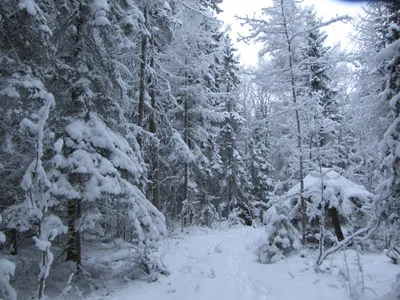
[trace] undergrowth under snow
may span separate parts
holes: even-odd
[[[326,273],[318,273],[313,269],[317,253],[309,252],[304,259],[297,254],[291,256],[274,264],[265,265],[258,262],[255,253],[259,242],[266,237],[264,228],[238,227],[236,228],[215,230],[198,228],[192,228],[189,232],[177,234],[165,240],[162,253],[163,260],[172,275],[167,276],[161,276],[158,281],[150,283],[141,281],[134,281],[114,286],[112,292],[107,296],[98,296],[94,293],[90,299],[119,300],[150,300],[154,299],[173,300],[201,299],[208,300],[236,299],[240,300],[287,299],[305,299],[309,300],[334,299],[378,299],[389,292],[397,274],[400,270],[399,265],[393,265],[387,257],[382,254],[361,253],[360,258],[362,269],[361,273],[356,251],[351,249],[335,253],[325,263]]]

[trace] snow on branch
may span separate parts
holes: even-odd
[[[329,20],[325,22],[322,22],[315,26],[307,30],[296,33],[290,38],[290,43],[296,37],[300,35],[306,34],[313,31],[327,26],[334,23],[338,22],[342,22],[347,21],[352,19],[351,17],[347,15],[343,15],[343,16],[336,17]]]
[[[197,9],[193,8],[193,7],[188,5],[183,1],[179,1],[183,6],[192,11],[210,20],[215,21],[221,23],[223,23],[223,21],[207,15]]]
[[[317,262],[317,266],[320,266],[325,259],[330,255],[335,252],[350,244],[353,240],[360,236],[364,233],[368,233],[373,228],[365,227],[367,228],[362,228],[357,231],[353,234],[347,237],[343,240],[330,248],[326,251],[325,252]]]

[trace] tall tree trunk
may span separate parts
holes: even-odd
[[[146,34],[142,34],[141,51],[140,73],[139,90],[139,94],[138,111],[137,126],[139,127],[143,127],[144,106],[146,86],[146,59],[147,59],[146,55],[148,38]],[[138,133],[137,141],[140,147],[142,146],[142,133]],[[143,12],[145,19],[145,25],[147,25],[147,7],[145,7]]]
[[[234,175],[232,171],[231,174],[228,179],[227,183],[228,201],[229,207],[228,215],[230,214],[235,207],[232,206],[232,194],[233,178],[232,178]],[[228,141],[228,145],[230,145],[228,151],[228,168],[232,168],[233,154],[233,147],[232,132],[230,132],[229,140]],[[226,103],[226,107],[229,117],[227,121],[228,125],[232,125],[231,104],[230,98],[228,98]],[[230,97],[229,93],[230,93],[229,83],[228,82],[227,89],[227,93],[228,97]]]
[[[79,272],[79,268],[81,264],[81,237],[79,229],[76,225],[77,221],[81,218],[81,208],[80,199],[73,199],[68,201],[67,214],[68,235],[67,248],[67,255],[66,260],[75,262],[77,266],[77,272]]]
[[[153,143],[150,150],[151,151],[150,160],[151,158],[149,177],[150,185],[149,189],[150,193],[150,198],[153,205],[159,210],[161,209],[160,197],[159,178],[159,169],[158,148],[156,144],[157,143]],[[154,75],[150,75],[150,80],[149,91],[151,102],[152,111],[149,118],[149,131],[155,135],[156,135],[157,131],[156,114],[156,79]],[[155,65],[154,56],[154,52],[150,60],[150,67],[154,70]],[[154,41],[151,37],[150,42],[151,46],[154,51]]]
[[[76,228],[75,231],[76,252],[76,261],[77,273],[79,273],[81,264],[81,256],[82,258],[81,251],[81,232],[79,228]],[[76,205],[76,220],[79,221],[81,217],[81,201],[78,201]]]
[[[189,148],[189,120],[188,105],[187,100],[186,98],[184,105],[184,122],[185,130],[184,139],[186,144]],[[189,201],[188,196],[189,198],[189,166],[188,162],[185,162],[184,171],[184,200]]]
[[[76,261],[76,249],[75,234],[76,210],[76,201],[78,201],[79,200],[73,199],[68,201],[67,206],[67,218],[68,234],[67,251],[67,255],[66,260],[69,261]]]
[[[300,153],[299,162],[299,170],[300,192],[301,213],[302,225],[302,243],[304,247],[306,244],[306,230],[307,224],[306,203],[304,195],[304,168],[303,157],[302,138],[301,125],[300,120],[299,111],[297,107],[297,96],[296,89],[294,72],[293,67],[293,60],[291,42],[288,31],[286,17],[284,11],[284,2],[285,1],[281,0],[281,13],[284,21],[285,33],[287,44],[289,56],[289,64],[291,85],[292,95],[292,99],[295,106],[295,116],[297,128],[297,145]]]
[[[11,244],[12,246],[11,255],[17,255],[18,253],[18,233],[17,229],[13,228],[12,230],[11,228]]]
[[[341,228],[339,216],[338,212],[336,208],[331,208],[330,211],[331,216],[332,220],[332,224],[335,230],[335,233],[339,242],[345,239]]]
[[[66,260],[77,263],[77,272],[79,271],[80,259],[80,243],[77,225],[77,223],[81,216],[79,207],[81,199],[69,199],[67,202],[67,215],[68,237],[66,250],[67,254]],[[82,52],[85,46],[84,30],[83,29],[85,25],[85,21],[83,16],[87,15],[87,6],[83,1],[79,1],[79,5],[76,17],[76,22],[75,45],[73,56],[74,63],[78,66],[82,56]],[[68,117],[73,116],[78,116],[85,115],[84,119],[88,118],[89,112],[88,112],[86,103],[81,103],[81,96],[83,92],[78,87],[71,90],[71,101],[70,110]],[[76,184],[80,184],[81,180],[78,174],[70,174],[70,180]],[[78,80],[79,74],[76,74],[74,80]]]
[[[44,295],[45,279],[43,274],[42,273],[39,281],[39,285],[38,298],[40,300],[42,299]],[[43,264],[45,263],[46,259],[46,251],[43,251],[42,256],[42,260]]]

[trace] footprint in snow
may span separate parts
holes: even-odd
[[[214,279],[216,276],[215,271],[212,269],[211,269],[209,274],[208,275],[209,278]]]
[[[168,294],[175,293],[176,293],[176,289],[174,288],[170,288],[172,289],[168,289],[167,292]]]
[[[195,292],[199,292],[200,290],[200,286],[198,283],[195,288]]]
[[[191,273],[191,267],[187,265],[184,266],[180,269],[181,273],[185,273],[187,274]]]
[[[336,285],[331,283],[328,283],[327,286],[333,288],[338,289],[340,288]]]

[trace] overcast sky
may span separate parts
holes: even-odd
[[[243,16],[247,15],[259,14],[261,8],[271,4],[271,0],[225,0],[221,6],[224,12],[220,14],[219,18],[223,20],[226,24],[230,24],[232,28],[231,36],[233,41],[236,42],[238,32],[245,34],[246,30],[240,26],[239,22],[235,19],[235,15]],[[345,3],[337,0],[304,0],[304,3],[308,5],[314,5],[319,15],[327,20],[338,15],[347,15],[353,16],[362,11],[360,3],[349,2]],[[324,28],[328,34],[327,43],[331,45],[340,41],[344,48],[348,42],[347,36],[351,29],[351,24],[336,23]],[[240,43],[236,43],[240,57],[241,64],[248,65],[255,65],[257,62],[257,54],[259,50],[259,45],[247,45],[241,41]]]

